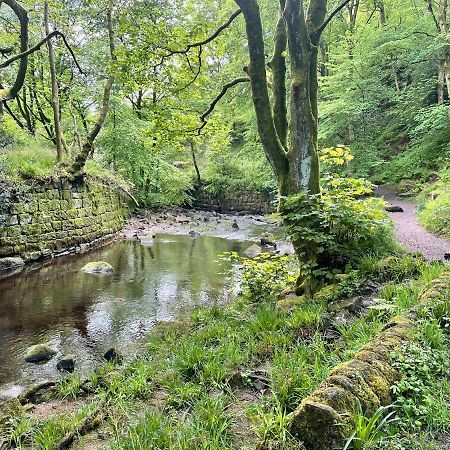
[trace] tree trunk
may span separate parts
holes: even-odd
[[[197,185],[198,186],[202,185],[201,184],[201,177],[197,161],[196,157],[195,150],[194,142],[192,141],[189,142],[194,168],[196,173],[197,181],[196,179]]]
[[[382,0],[378,0],[378,7],[380,15],[380,22],[382,26],[385,26],[387,23],[386,15],[385,10],[384,1]]]
[[[79,175],[84,168],[87,160],[93,154],[94,148],[94,143],[106,120],[110,105],[110,100],[112,88],[115,80],[113,73],[113,68],[111,67],[109,75],[104,88],[102,106],[96,122],[86,138],[81,150],[74,162],[70,170],[73,175]],[[115,58],[115,39],[112,20],[112,0],[110,0],[107,12],[107,24],[110,52],[111,66]]]
[[[25,80],[28,64],[28,55],[25,55],[20,58],[19,66],[14,84],[10,89],[4,89],[0,90],[0,113],[1,116],[1,106],[5,100],[6,101],[14,99],[23,86]],[[2,2],[9,6],[20,22],[20,49],[21,53],[25,52],[28,48],[28,16],[26,11],[16,0],[3,0]]]
[[[56,73],[54,51],[54,47],[51,39],[47,41],[48,54],[51,82],[51,103],[53,111],[55,138],[56,142],[57,160],[60,161],[67,155],[63,143],[63,139],[61,127],[59,94],[58,83]],[[49,6],[47,0],[44,4],[44,26],[46,35],[50,35],[49,16]]]
[[[438,103],[441,104],[445,102],[445,95],[450,101],[450,46],[446,44],[442,50],[442,56],[439,63],[438,86]],[[439,14],[438,18],[439,32],[445,37],[447,36],[448,32],[447,20],[448,0],[440,0],[439,7]]]

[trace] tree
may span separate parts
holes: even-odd
[[[73,175],[79,175],[84,168],[87,160],[94,153],[94,143],[104,124],[105,123],[110,106],[110,100],[112,88],[115,80],[113,69],[111,66],[110,69],[109,74],[104,86],[101,108],[94,125],[88,134],[82,146],[81,150],[78,154],[73,163],[70,170]],[[110,61],[112,65],[116,58],[115,52],[116,50],[114,29],[113,28],[113,0],[108,0],[107,15],[107,25]]]
[[[252,88],[252,94],[258,125],[259,133],[264,150],[277,179],[279,192],[281,197],[305,191],[309,194],[316,194],[320,193],[319,172],[319,163],[317,151],[318,131],[318,49],[322,33],[330,21],[349,1],[345,1],[326,18],[327,0],[311,0],[305,14],[303,0],[280,0],[280,14],[275,35],[275,52],[270,64],[273,74],[273,109],[271,105],[266,72],[266,61],[261,19],[258,2],[254,0],[236,0],[242,11],[245,19],[250,60],[248,71]],[[286,56],[290,59],[290,118],[287,113],[286,82]],[[287,135],[289,127],[289,139]]]
[[[61,128],[59,91],[55,63],[54,49],[52,40],[51,39],[47,41],[48,55],[51,79],[51,100],[53,112],[55,136],[57,155],[57,160],[60,161],[67,153],[66,149],[63,143],[63,136]],[[49,14],[49,9],[48,0],[44,4],[44,26],[46,35],[50,35]]]

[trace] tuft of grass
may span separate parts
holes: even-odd
[[[398,418],[394,417],[395,413],[392,409],[394,405],[381,406],[371,415],[367,417],[362,408],[361,404],[358,399],[357,404],[357,409],[351,416],[352,421],[354,424],[354,430],[342,450],[347,450],[351,449],[356,450],[362,450],[375,447],[373,445],[380,442],[384,436],[386,428]]]

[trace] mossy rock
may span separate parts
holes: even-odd
[[[314,300],[321,302],[323,302],[321,301],[329,302],[335,299],[339,288],[339,284],[333,284],[326,286],[321,289],[314,294]]]
[[[56,354],[56,351],[52,349],[52,348],[45,344],[38,344],[32,346],[28,348],[25,357],[26,362],[34,363],[38,363],[48,361]]]
[[[98,262],[92,262],[85,265],[81,270],[82,271],[86,273],[105,274],[109,274],[113,272],[114,270],[112,266],[109,263],[102,261]]]
[[[282,311],[290,311],[305,303],[305,297],[303,296],[297,296],[294,294],[295,295],[291,295],[284,299],[277,301],[276,305],[277,309],[278,309]]]

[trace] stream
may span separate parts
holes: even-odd
[[[138,350],[139,343],[158,322],[183,318],[194,306],[226,302],[232,294],[234,284],[232,263],[220,257],[221,253],[233,251],[241,254],[256,240],[261,227],[259,225],[253,233],[237,234],[241,239],[203,235],[193,238],[188,235],[158,232],[153,238],[142,239],[130,238],[114,242],[106,247],[81,255],[65,256],[49,262],[34,270],[25,271],[20,275],[0,281],[0,399],[19,395],[28,385],[45,380],[59,379],[62,375],[56,370],[56,363],[65,355],[72,354],[75,358],[75,371],[82,376],[90,373],[105,362],[102,355],[109,347],[115,347],[123,354],[132,354]],[[25,363],[24,356],[28,347],[37,343],[46,343],[58,353],[46,364]],[[112,275],[85,274],[79,270],[90,261],[106,261],[114,267]]]

